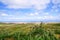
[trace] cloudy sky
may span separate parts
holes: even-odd
[[[19,21],[17,22],[22,21],[27,21],[25,22],[34,21],[48,21],[53,22],[51,21],[56,22],[60,22],[60,0],[0,0],[0,22],[8,22],[6,21],[11,22]]]

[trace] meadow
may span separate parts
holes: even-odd
[[[60,40],[60,23],[42,23],[42,22],[38,24],[34,23],[28,23],[24,24],[24,23],[19,24],[13,23],[0,23],[0,40]]]

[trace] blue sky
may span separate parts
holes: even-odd
[[[8,22],[6,21],[11,22],[13,22],[26,21],[26,22],[31,21],[43,21],[56,22],[60,22],[60,17],[59,19],[60,15],[60,0],[0,0],[0,22]]]

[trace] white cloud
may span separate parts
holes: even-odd
[[[58,12],[59,11],[58,6],[59,5],[53,5],[51,11],[52,12]]]
[[[43,18],[44,17],[40,16],[36,18],[42,20]]]
[[[2,12],[0,12],[0,16],[9,16],[7,17],[12,16],[14,15],[10,15],[6,13]]]
[[[51,9],[56,9],[57,7],[57,5],[55,5],[51,7],[53,8]]]
[[[6,4],[7,5],[9,5],[6,7],[11,8],[16,8],[14,9],[23,8],[31,8],[33,5],[33,8],[38,10],[43,9],[45,9],[46,8],[48,3],[50,3],[50,0],[0,0],[2,2]]]
[[[10,18],[12,17],[6,19],[10,20],[31,20],[35,18],[31,17],[28,17],[24,16],[26,17],[14,17]]]
[[[57,12],[60,11],[56,9],[55,11]]]
[[[29,16],[34,16],[34,14],[32,13],[30,13]]]
[[[37,19],[44,20],[53,20],[60,19],[56,16],[54,16],[48,15],[50,16],[46,15],[45,16],[41,16],[37,17]]]
[[[60,0],[52,0],[53,4],[59,4],[60,2]]]
[[[9,16],[9,15],[3,12],[0,12],[0,16]]]
[[[48,20],[53,19],[54,19],[54,16],[44,16],[44,19],[50,19]]]
[[[28,14],[28,16],[38,16],[40,14],[37,12],[33,13]]]
[[[40,14],[36,12],[35,15],[39,15]]]
[[[54,5],[52,6],[52,10],[50,11],[54,12],[52,11],[57,12],[60,11],[58,9],[60,4],[60,0],[52,0],[52,2]]]
[[[8,16],[8,14],[2,13],[1,16]]]
[[[43,14],[45,15],[51,15],[47,12],[45,13]]]
[[[57,9],[52,9],[51,12],[57,12],[58,14],[59,10]]]
[[[13,17],[11,18],[7,18],[11,20],[12,19],[16,20],[17,19],[18,20],[23,18],[19,18]]]

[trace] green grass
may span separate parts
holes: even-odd
[[[1,24],[0,22],[0,40],[60,40],[60,39],[55,36],[55,34],[60,34],[59,32],[60,32],[58,29],[60,28],[60,25],[58,24],[57,23],[56,26],[54,25],[56,24],[45,24],[42,23],[38,25],[36,24],[31,24],[33,23],[29,24],[9,24],[3,23]],[[58,25],[58,27],[56,27],[57,25]],[[54,30],[53,31],[53,29],[54,29]],[[57,30],[57,31],[56,32],[56,30]]]

